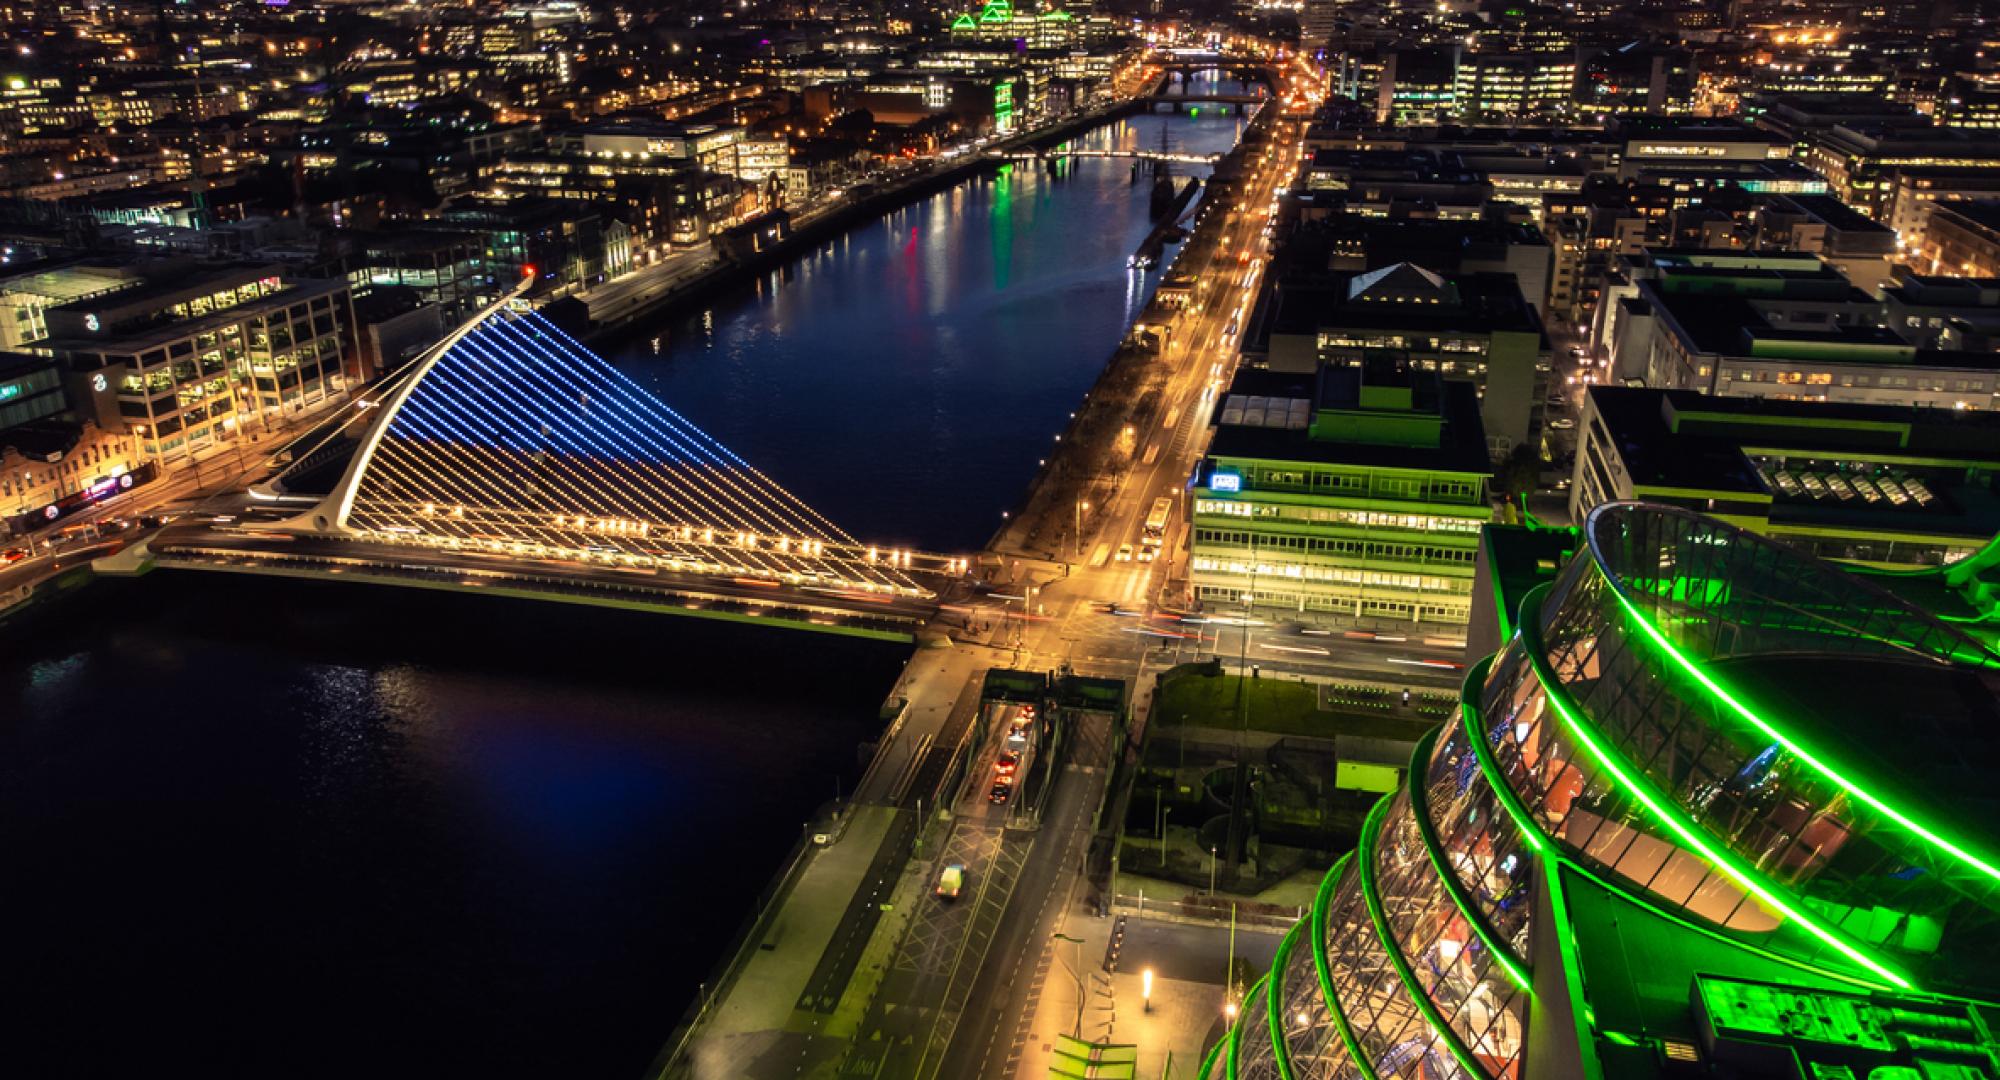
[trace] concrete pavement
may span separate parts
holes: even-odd
[[[1072,1033],[1088,1041],[1136,1045],[1138,1051],[1137,1076],[1187,1080],[1194,1077],[1202,1054],[1226,1026],[1225,1005],[1233,996],[1225,981],[1234,955],[1236,970],[1266,971],[1275,955],[1283,934],[1238,928],[1232,938],[1229,928],[1077,913],[1060,925],[1058,933],[1081,941],[1080,946],[1050,938],[1035,957],[1035,992],[1027,996],[1010,1052],[969,1076],[989,1080],[1041,1080],[1048,1075],[1055,1035]],[[1147,970],[1152,970],[1150,1009],[1145,991]],[[1122,928],[1114,964],[1110,942]]]

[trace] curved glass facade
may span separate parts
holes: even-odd
[[[1310,918],[1288,939],[1259,1002],[1248,1002],[1213,1075],[1297,1078],[1518,1077],[1527,1032],[1539,859],[1556,857],[1582,867],[1653,907],[1781,956],[1882,986],[1948,991],[1991,980],[2000,892],[1985,806],[1948,807],[1984,799],[1987,749],[2000,661],[1969,639],[1836,568],[1718,522],[1669,508],[1619,503],[1597,509],[1584,526],[1585,549],[1523,604],[1514,640],[1468,678],[1460,718],[1419,744],[1406,785],[1375,808],[1357,851],[1330,874]],[[1955,758],[1930,769],[1927,754]]]

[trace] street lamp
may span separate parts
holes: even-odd
[[[1081,561],[1081,514],[1090,509],[1089,503],[1079,499],[1075,504],[1074,523],[1074,553],[1077,560]]]
[[[1211,844],[1210,851],[1210,878],[1208,891],[1210,896],[1214,895],[1215,889],[1217,848]]]
[[[1147,968],[1142,971],[1142,1011],[1150,1014],[1151,1006],[1151,996],[1154,979],[1153,969]]]

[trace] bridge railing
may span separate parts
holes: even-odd
[[[970,572],[970,557],[921,552],[911,549],[814,538],[776,536],[727,527],[509,509],[472,508],[427,504],[398,504],[380,516],[400,523],[374,529],[360,523],[351,539],[455,551],[486,552],[527,560],[593,563],[680,572],[755,577],[794,584],[837,583],[867,592],[930,595],[903,575],[959,577]],[[358,519],[372,520],[378,508],[371,504],[356,508]]]

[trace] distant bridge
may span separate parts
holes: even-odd
[[[1021,147],[1012,149],[995,149],[986,151],[986,156],[996,159],[1013,161],[1044,160],[1067,158],[1119,158],[1185,164],[1214,164],[1222,159],[1222,153],[1200,154],[1180,152],[1136,150],[1075,150],[1060,148],[1041,148]]]
[[[860,541],[850,536],[538,314],[511,310],[525,283],[435,346],[358,412],[340,481],[324,496],[297,496],[284,490],[287,473],[250,494],[263,505],[240,522],[212,522],[166,529],[150,544],[158,562],[200,568],[373,580],[749,617],[907,637],[935,610],[937,591],[970,571],[970,559]],[[303,453],[299,460],[331,468],[322,449]]]

